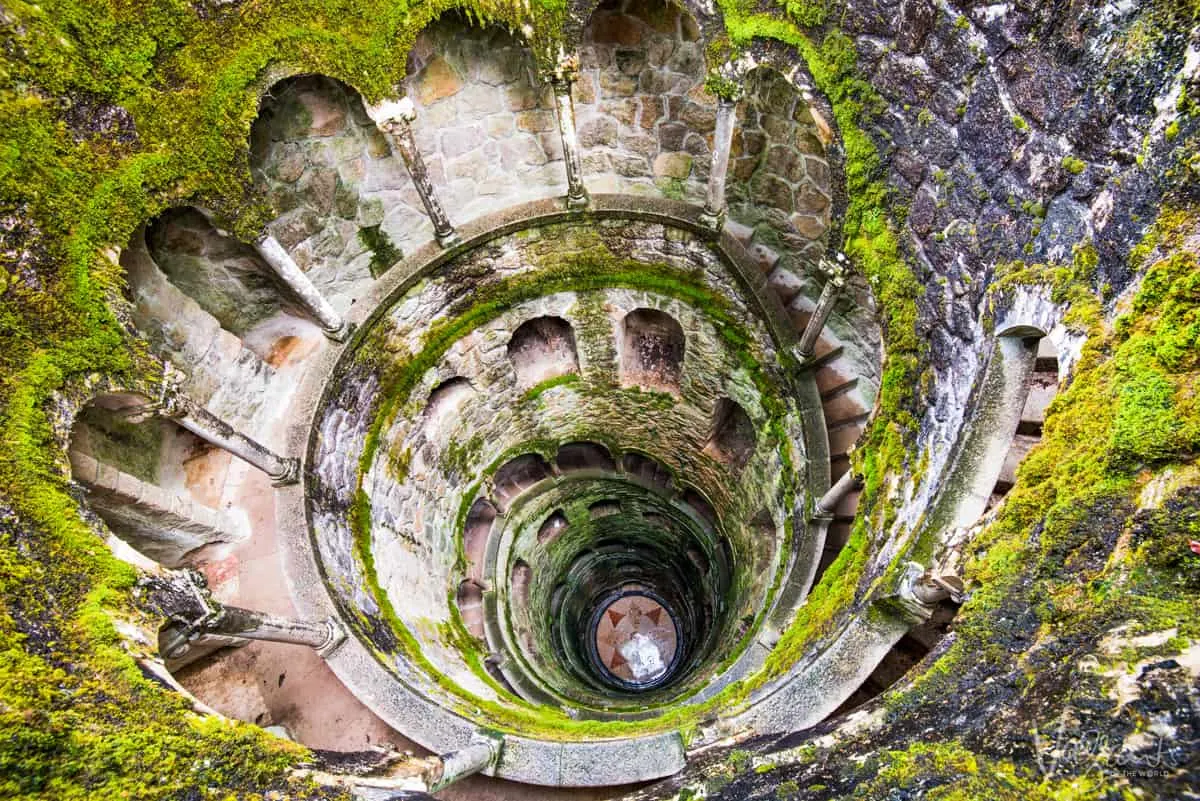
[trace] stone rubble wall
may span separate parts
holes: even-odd
[[[659,194],[696,203],[703,203],[716,119],[716,100],[704,90],[705,66],[704,45],[691,17],[662,2],[627,3],[624,12],[616,1],[601,4],[584,31],[575,96],[585,183],[591,192]]]
[[[566,175],[552,92],[538,77],[531,51],[523,41],[498,27],[477,28],[456,15],[444,16],[420,33],[410,52],[405,90],[416,108],[414,135],[440,199],[454,224],[464,222],[518,203],[566,194]]]
[[[269,229],[316,286],[342,314],[372,281],[372,261],[375,255],[360,235],[361,229],[378,227],[396,249],[395,259],[432,237],[432,228],[401,157],[392,154],[388,141],[366,114],[359,95],[348,86],[321,76],[305,76],[286,80],[274,88],[252,130],[251,167],[258,187],[279,215]]]

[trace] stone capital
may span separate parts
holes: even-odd
[[[165,362],[161,390],[158,401],[152,405],[153,411],[162,416],[174,419],[180,418],[188,413],[191,407],[190,401],[183,390],[183,384],[186,377],[184,373],[169,362]]]
[[[849,268],[849,261],[843,252],[839,251],[832,257],[822,256],[819,263],[820,270],[826,275],[829,282],[836,288],[841,288],[845,283],[846,274]]]
[[[411,124],[416,116],[415,107],[410,98],[404,96],[397,99],[385,99],[376,104],[371,104],[364,101],[364,108],[366,112],[380,130],[390,132],[392,128]]]
[[[559,85],[563,85],[568,86],[578,78],[579,68],[579,60],[577,55],[571,54],[560,54],[553,72],[550,77],[550,80],[557,90]]]

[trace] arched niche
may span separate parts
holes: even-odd
[[[408,55],[403,90],[414,106],[413,134],[441,201],[453,218],[467,220],[522,202],[566,194],[566,177],[552,91],[540,78],[532,49],[522,36],[521,25],[479,24],[458,10],[448,10],[419,32]]]
[[[329,301],[341,310],[417,244],[432,236],[432,227],[412,189],[412,182],[400,157],[393,155],[388,140],[366,113],[359,93],[352,86],[322,75],[309,74],[290,77],[276,83],[264,97],[251,131],[251,171],[257,189],[279,214],[270,226],[273,234]]]
[[[951,490],[940,493],[926,517],[942,536],[974,524],[991,503],[1017,433],[1036,365],[1040,340],[1045,336],[1045,329],[1035,322],[1009,317],[998,331],[964,415],[964,421],[942,483]]]
[[[284,312],[297,316],[302,314],[286,290],[252,247],[217,229],[204,214],[193,208],[175,208],[158,215],[146,228],[145,237],[149,254],[156,266],[171,284],[219,322],[222,328],[243,340],[255,329]],[[139,272],[129,269],[131,283],[148,281]],[[189,310],[176,308],[172,313],[185,314]]]
[[[467,573],[470,578],[481,581],[485,572],[484,568],[488,541],[498,512],[495,506],[485,498],[477,498],[469,510],[464,523],[463,536],[463,549],[467,564]]]
[[[620,377],[622,386],[633,386],[678,394],[681,388],[685,347],[685,337],[682,327],[673,317],[659,310],[642,308],[630,312],[622,322],[620,361]]]
[[[86,489],[86,503],[121,541],[149,559],[171,568],[187,565],[192,554],[208,545],[239,541],[246,537],[245,525],[223,511],[222,500],[229,454],[215,449],[171,421],[147,411],[148,400],[136,394],[115,393],[96,396],[78,413],[72,430],[69,453],[73,479]]]
[[[519,559],[514,563],[511,575],[511,590],[513,599],[522,607],[528,607],[532,580],[532,569],[529,564]]]
[[[713,414],[712,431],[703,451],[712,458],[738,472],[745,467],[755,450],[757,432],[752,420],[740,405],[728,398],[720,398],[715,405]]]
[[[560,317],[547,316],[531,319],[521,324],[513,333],[507,347],[507,354],[516,375],[518,386],[527,388],[557,377],[579,373],[579,362],[574,332],[569,322]]]
[[[571,442],[563,445],[559,448],[556,458],[556,463],[562,472],[567,472],[590,469],[616,472],[616,465],[610,453],[606,447],[600,444],[591,442]]]
[[[652,193],[693,202],[702,202],[711,159],[711,139],[716,125],[716,99],[705,91],[706,53],[698,22],[689,12],[665,0],[626,3],[606,1],[595,6],[582,31],[579,74],[574,86],[579,136],[584,155],[584,175],[589,188],[594,192]]]
[[[483,587],[478,581],[471,579],[466,579],[459,584],[456,593],[456,604],[464,625],[468,632],[473,636],[481,640],[485,638],[485,629],[483,595]]]
[[[544,520],[537,533],[537,540],[540,545],[546,545],[552,542],[564,533],[569,526],[569,522],[562,510],[560,509],[555,511]]]
[[[671,488],[673,480],[671,471],[665,466],[650,456],[634,451],[628,451],[622,455],[622,469],[628,474],[636,477],[648,484],[665,491]]]
[[[738,123],[735,130],[727,192],[731,218],[752,230],[751,252],[767,267],[775,267],[774,258],[798,272],[803,263],[814,259],[824,251],[823,240],[831,221],[833,190],[832,175],[825,148],[832,134],[824,118],[788,79],[772,68],[760,67],[750,71],[744,78],[745,93],[738,107]]]
[[[432,439],[438,438],[453,425],[465,403],[476,394],[469,380],[463,377],[452,377],[438,384],[431,392],[423,413],[423,419],[428,437]]]
[[[597,519],[620,514],[622,510],[621,505],[618,501],[610,499],[605,499],[593,503],[589,505],[588,510],[589,514],[592,519]]]
[[[683,494],[681,499],[683,504],[694,513],[696,517],[707,524],[709,528],[715,530],[718,520],[718,516],[715,509],[710,501],[694,489],[687,489]]]
[[[496,472],[493,479],[496,507],[502,511],[506,510],[513,500],[527,489],[553,475],[550,465],[538,454],[524,454],[513,459],[501,466]]]

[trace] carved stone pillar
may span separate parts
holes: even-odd
[[[312,622],[295,620],[222,604],[212,598],[203,575],[191,568],[149,578],[143,581],[141,588],[149,608],[169,620],[160,637],[160,651],[165,658],[175,660],[185,656],[194,643],[203,643],[206,637],[235,638],[278,642],[308,646],[326,655],[345,639],[345,633],[334,619]]]
[[[416,144],[411,124],[417,114],[410,98],[404,97],[397,101],[386,101],[377,105],[365,105],[366,110],[378,127],[385,135],[394,151],[398,151],[407,168],[419,196],[434,227],[434,233],[439,243],[445,248],[455,246],[460,240],[437,196],[420,152]]]
[[[567,206],[571,209],[583,209],[589,204],[589,198],[583,180],[582,161],[573,102],[572,85],[576,76],[576,65],[572,59],[561,63],[551,80],[568,181]]]
[[[229,452],[266,473],[277,486],[296,483],[299,479],[299,460],[278,455],[250,437],[240,432],[185,395],[169,377],[161,400],[154,411],[172,419],[179,425],[209,443]]]
[[[796,355],[802,362],[810,359],[814,354],[816,344],[835,306],[839,293],[845,282],[845,273],[846,257],[840,251],[836,257],[836,261],[823,258],[821,262],[822,271],[827,274],[827,280],[814,310],[795,348]]]
[[[278,241],[269,234],[263,234],[255,244],[256,249],[271,268],[289,288],[293,290],[307,309],[314,317],[326,335],[335,341],[344,341],[351,328],[324,297]]]
[[[440,756],[441,766],[440,775],[429,777],[429,790],[436,792],[462,779],[493,766],[498,762],[503,746],[503,738],[477,734],[471,743],[459,750]]]
[[[845,496],[858,487],[860,480],[852,471],[846,471],[816,504],[815,516],[831,516]]]
[[[720,231],[723,227],[726,214],[726,181],[732,145],[737,98],[721,97],[718,102],[716,123],[705,207],[700,219],[703,224],[715,231]]]

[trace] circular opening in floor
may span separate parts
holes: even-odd
[[[592,658],[603,679],[624,689],[640,690],[658,686],[668,681],[674,673],[680,654],[680,632],[674,616],[664,601],[643,589],[624,589],[604,599],[597,607],[589,627],[593,634]]]

